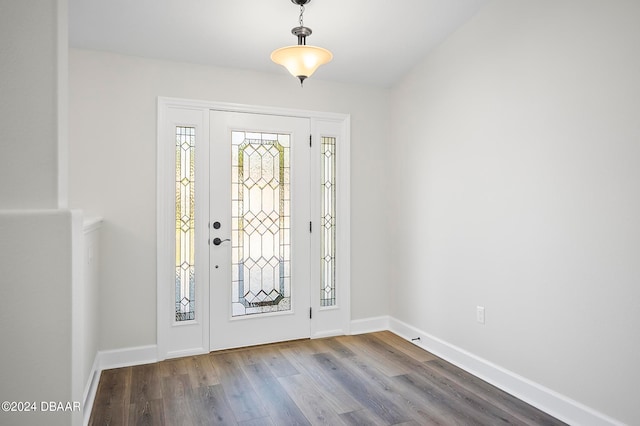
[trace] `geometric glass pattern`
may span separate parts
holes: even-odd
[[[321,210],[320,227],[321,249],[321,274],[320,297],[320,306],[334,306],[336,303],[336,291],[335,274],[336,268],[335,261],[336,239],[336,137],[321,137]]]
[[[232,316],[241,316],[291,310],[290,264],[290,135],[286,134],[232,131],[232,296]]]
[[[195,199],[195,127],[188,127],[176,126],[176,181],[175,192],[176,249],[175,288],[175,321],[186,321],[195,319],[195,277],[194,273],[195,245],[195,229],[194,225]]]

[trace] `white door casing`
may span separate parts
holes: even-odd
[[[307,306],[294,306],[295,311],[306,314],[306,337],[315,338],[349,333],[350,313],[350,219],[349,132],[350,120],[349,115],[167,98],[158,98],[158,119],[157,300],[158,360],[203,353],[224,347],[247,345],[292,338],[301,333],[292,330],[280,337],[274,336],[242,342],[232,339],[225,344],[218,341],[216,331],[223,318],[217,316],[224,308],[215,308],[214,291],[221,291],[216,285],[216,272],[224,272],[220,256],[229,256],[229,242],[224,242],[218,246],[208,244],[215,238],[229,239],[222,226],[217,231],[210,226],[216,220],[216,204],[209,199],[218,169],[209,161],[214,154],[209,135],[214,132],[210,118],[215,115],[212,111],[270,116],[275,121],[296,117],[309,124],[313,142],[309,148],[310,161],[307,183],[301,184],[309,188],[310,219],[304,222],[312,222],[313,232],[306,236],[310,245],[307,263],[309,271],[306,291]],[[176,192],[176,126],[192,126],[195,130],[195,256],[195,316],[187,321],[177,321],[175,312],[176,250],[176,219],[175,214]],[[320,236],[319,232],[320,142],[322,137],[334,138],[336,145],[336,172],[337,180],[336,203],[335,304],[331,306],[320,306]],[[232,324],[252,324],[253,319],[240,320],[231,318],[227,307],[223,319]],[[292,318],[287,314],[265,314],[272,317]],[[314,317],[308,321],[309,307]],[[290,325],[280,325],[281,329],[288,329]],[[237,330],[227,334],[239,334]]]

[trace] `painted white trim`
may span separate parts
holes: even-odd
[[[85,256],[85,241],[82,223],[82,212],[78,210],[71,210],[71,305],[71,399],[78,402],[81,398],[85,365],[88,361],[84,359],[85,329],[87,320],[84,308],[86,293],[84,274]],[[82,420],[81,416],[76,411],[71,418],[71,424],[75,426],[81,424]]]
[[[310,339],[318,339],[332,337],[337,336],[341,336],[345,335],[345,333],[343,329],[337,329],[335,330],[326,330],[321,332],[317,332],[312,335]]]
[[[574,400],[475,355],[390,316],[380,316],[351,321],[351,335],[388,330],[411,342],[414,337],[421,340],[413,343],[422,348],[531,405],[567,423],[585,426],[596,425],[625,426],[623,423]],[[90,380],[86,385],[84,401],[85,402],[84,423],[86,425],[90,416],[101,372],[106,369],[124,367],[156,362],[157,345],[97,352]],[[329,337],[333,335],[329,332],[325,335],[315,337]]]
[[[92,366],[85,388],[82,401],[83,413],[83,425],[88,425],[96,395],[100,377],[101,371],[99,368],[99,353],[97,353],[94,359]]]
[[[209,101],[164,97],[158,97],[158,102],[163,105],[170,107],[202,109],[233,112],[237,112],[252,113],[268,115],[277,115],[291,117],[322,119],[326,119],[340,121],[350,116],[347,114],[289,108],[266,106],[232,103]]]
[[[390,316],[388,330],[402,337],[411,342],[414,337],[421,340],[412,342],[418,346],[449,362],[527,403],[567,423],[585,426],[623,425],[623,423],[567,397],[467,351],[420,330]]]
[[[104,351],[98,351],[95,357],[87,383],[86,382],[82,400],[83,408],[83,414],[82,425],[88,425],[91,414],[102,371],[109,369],[127,367],[157,362],[157,345],[143,346]]]
[[[389,330],[389,326],[390,316],[380,316],[378,317],[374,317],[356,320],[352,320],[350,326],[350,334],[354,335],[380,331]]]
[[[350,317],[350,183],[350,115],[346,114],[266,106],[262,106],[162,97],[158,97],[157,149],[157,221],[156,225],[157,245],[157,336],[158,359],[164,359],[183,350],[190,351],[201,344],[184,336],[184,329],[180,335],[169,337],[172,326],[166,311],[171,299],[169,290],[162,285],[172,279],[172,273],[169,267],[172,257],[168,250],[162,247],[173,247],[170,226],[173,197],[170,190],[173,183],[170,179],[175,173],[166,173],[174,163],[171,157],[174,150],[162,149],[162,141],[166,131],[165,126],[172,110],[179,110],[205,113],[211,110],[305,118],[311,120],[313,129],[317,122],[333,122],[336,134],[340,139],[341,145],[338,157],[338,173],[340,181],[338,192],[337,215],[341,218],[338,228],[337,243],[341,249],[338,255],[336,279],[341,285],[339,307],[340,316],[339,320],[343,335],[349,333]],[[209,331],[208,286],[204,286],[198,293],[207,300],[200,299],[201,327],[203,331],[202,346],[209,347]],[[311,325],[310,336],[315,337],[332,334],[338,325],[334,324],[325,326],[326,330],[317,330]],[[208,122],[203,119],[202,128],[208,127]],[[318,308],[313,312],[321,312]],[[318,317],[314,315],[313,321]]]
[[[210,352],[208,346],[207,348],[201,347],[186,349],[183,350],[171,351],[166,354],[166,359],[179,358],[183,357],[200,355],[205,354]]]
[[[82,226],[83,228],[83,233],[86,235],[91,233],[101,228],[102,227],[103,219],[100,217],[84,217]]]
[[[341,285],[338,295],[342,299],[337,302],[342,307],[343,322],[345,325],[345,334],[351,334],[351,255],[352,251],[351,244],[351,116],[348,114],[344,120],[343,134],[341,136],[343,140],[342,148],[338,147],[337,153],[338,157],[338,163],[336,172],[339,185],[337,189],[337,217],[340,222],[337,226],[337,243],[341,249],[336,251],[337,260],[336,269],[336,283]],[[345,253],[344,257],[341,253]]]
[[[146,345],[148,346],[143,346],[104,351],[99,351],[97,355],[99,362],[98,362],[100,373],[102,370],[132,366],[157,362],[157,345]]]

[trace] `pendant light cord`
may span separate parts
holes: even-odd
[[[300,5],[300,8],[299,23],[302,28],[304,26],[303,21],[303,14],[305,10],[304,5]]]

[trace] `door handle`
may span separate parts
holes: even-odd
[[[221,243],[226,241],[230,241],[230,239],[225,239],[223,240],[217,237],[213,239],[213,244],[217,246],[221,244]]]

